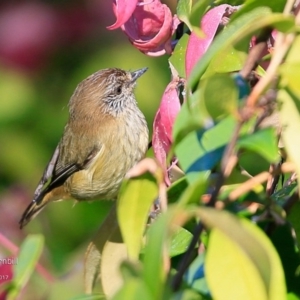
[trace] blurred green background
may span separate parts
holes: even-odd
[[[130,44],[121,30],[107,31],[106,26],[111,25],[115,20],[112,10],[112,1],[94,0],[80,1],[7,1],[0,4],[0,234],[19,246],[28,233],[43,233],[46,244],[41,263],[56,278],[60,278],[51,289],[51,298],[56,299],[54,295],[73,277],[81,283],[70,285],[70,296],[83,292],[82,273],[82,264],[85,248],[101,222],[111,204],[107,202],[82,203],[74,205],[74,201],[69,201],[50,204],[38,217],[22,230],[17,226],[23,212],[32,199],[33,192],[59,140],[68,117],[68,101],[77,84],[87,76],[102,68],[115,67],[133,70],[147,66],[150,70],[139,80],[136,90],[137,100],[147,119],[150,131],[152,131],[152,123],[163,92],[170,79],[167,57],[148,57],[137,50]],[[49,288],[46,281],[36,276],[32,284],[28,288],[28,295],[43,295]],[[11,256],[10,252],[0,243],[0,257]],[[165,1],[174,12],[177,1]],[[35,288],[35,279],[41,288],[38,292]]]

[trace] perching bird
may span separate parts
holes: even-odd
[[[114,68],[101,70],[88,77],[78,85],[69,102],[69,119],[61,139],[50,161],[47,166],[35,192],[33,200],[24,213],[20,221],[20,228],[26,225],[48,202],[72,198],[78,200],[107,199],[115,199],[123,178],[132,167],[143,158],[147,150],[149,133],[145,117],[138,107],[134,95],[134,88],[139,77],[146,72],[147,68],[142,69],[132,72]]]

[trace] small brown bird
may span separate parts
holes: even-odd
[[[138,78],[147,71],[147,67],[130,73],[117,68],[101,70],[88,77],[78,85],[69,102],[69,119],[61,139],[50,161],[47,166],[35,192],[32,203],[26,209],[20,221],[20,228],[26,225],[49,202],[72,198],[77,200],[110,199],[116,198],[122,180],[128,171],[143,158],[147,150],[148,142],[148,127],[144,116],[138,108],[133,91]]]

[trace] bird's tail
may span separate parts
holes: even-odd
[[[55,188],[49,192],[45,193],[40,193],[31,203],[26,209],[21,218],[20,222],[19,222],[21,230],[26,224],[27,224],[43,209],[46,204],[53,201],[57,201],[70,198],[70,195],[64,194],[63,193],[64,189],[62,185],[59,187]]]
[[[43,201],[39,203],[35,202],[30,202],[32,203],[28,206],[23,214],[19,223],[20,225],[20,229],[21,229],[31,221],[44,207],[44,206],[48,203]]]

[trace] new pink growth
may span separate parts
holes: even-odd
[[[172,144],[172,131],[174,122],[177,115],[180,109],[180,102],[177,89],[178,85],[178,79],[177,79],[170,82],[166,88],[162,98],[160,106],[156,114],[153,125],[153,132],[152,143],[153,149],[155,156],[162,166],[165,172],[165,180],[168,186],[170,185],[170,181],[167,174],[167,163],[166,158]]]
[[[113,3],[113,9],[114,13],[117,18],[116,22],[112,25],[107,27],[107,29],[112,30],[116,29],[120,27],[125,23],[126,23],[131,16],[137,5],[138,1],[139,0],[133,0],[127,1],[121,0],[115,0]]]
[[[196,34],[192,32],[189,38],[186,54],[186,74],[187,78],[190,75],[191,71],[197,62],[203,55],[205,53],[212,42],[215,36],[224,14],[227,8],[231,7],[230,5],[225,4],[215,7],[207,12],[203,17],[201,21],[201,28],[206,37],[200,39]]]

